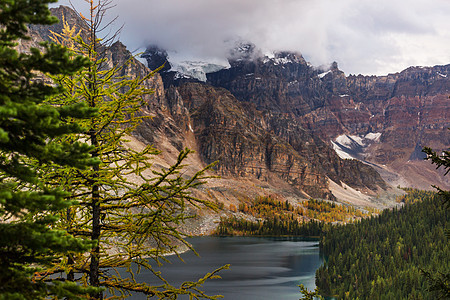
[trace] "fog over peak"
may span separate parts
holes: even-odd
[[[206,60],[216,63],[224,63],[229,53],[230,41],[243,40],[252,42],[264,53],[284,50],[300,52],[314,66],[327,65],[336,60],[344,73],[382,75],[392,72],[398,72],[411,65],[450,64],[450,0],[379,0],[375,1],[367,0],[229,0],[222,1],[214,0],[115,0],[116,6],[108,14],[119,17],[118,23],[125,26],[120,38],[127,46],[130,51],[150,45],[156,45],[167,50],[171,59],[178,60]],[[85,2],[80,0],[72,0],[72,4],[81,11],[85,11]],[[57,4],[67,4],[67,1],[61,1]]]

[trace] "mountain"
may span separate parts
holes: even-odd
[[[218,171],[223,175],[246,177],[254,177],[268,181],[271,174],[296,187],[305,197],[316,197],[328,199],[335,199],[328,187],[329,178],[340,185],[341,181],[355,188],[374,194],[378,189],[384,190],[388,187],[379,176],[369,167],[356,161],[342,160],[328,144],[305,128],[289,114],[282,114],[276,109],[262,109],[252,101],[242,101],[238,99],[239,93],[233,92],[190,78],[169,71],[162,74],[166,86],[170,85],[180,93],[194,120],[194,127],[200,152],[204,161],[208,162],[219,160]],[[231,68],[207,74],[208,78],[215,74],[226,74],[234,71],[236,65],[246,67],[246,62],[253,63],[253,55],[243,52],[255,49],[244,45],[230,61]],[[294,62],[297,69],[306,64],[305,59],[286,53],[272,58],[273,65]],[[260,71],[261,76],[269,75],[276,81],[284,74],[273,74],[269,70]],[[266,92],[272,85],[267,84],[261,88],[261,97],[273,100]],[[233,75],[236,81],[240,80],[239,74],[249,78],[248,70]],[[153,47],[146,51],[145,57],[153,57]]]
[[[134,62],[124,70],[122,75],[131,76],[145,74],[165,63],[164,67],[144,84],[155,92],[147,97],[140,113],[149,116],[130,138],[129,147],[141,147],[146,144],[152,144],[163,152],[152,161],[156,168],[166,167],[174,163],[179,150],[188,147],[197,152],[188,159],[188,173],[192,173],[215,161],[219,162],[210,174],[222,178],[212,178],[203,186],[193,192],[196,196],[218,202],[227,209],[256,196],[272,195],[295,204],[311,197],[343,202],[363,208],[368,207],[383,208],[395,205],[396,185],[409,186],[416,185],[420,174],[428,187],[430,182],[446,187],[445,182],[437,180],[438,176],[430,163],[420,161],[420,147],[426,145],[441,150],[448,146],[449,104],[446,93],[449,83],[447,77],[450,67],[411,68],[399,73],[382,77],[370,76],[346,76],[334,62],[328,69],[315,69],[299,53],[279,52],[270,57],[264,56],[251,43],[242,43],[230,52],[229,66],[225,67],[203,62],[186,62],[177,65],[170,62],[166,51],[155,46],[149,47],[142,57],[147,60],[147,67],[134,58],[122,43],[116,42],[105,50],[112,63],[119,64],[131,58]],[[54,15],[82,29],[83,23],[71,9],[63,6],[52,10]],[[31,26],[32,43],[47,40],[51,30],[57,32],[61,30],[61,24],[50,27]],[[202,234],[214,227],[219,215],[197,220],[201,226],[191,226],[192,234]],[[199,212],[204,216],[211,213]]]
[[[390,174],[397,173],[397,181],[400,185],[429,189],[432,183],[448,188],[450,183],[440,176],[428,162],[424,162],[420,150],[423,146],[429,146],[439,151],[446,149],[450,144],[450,136],[447,129],[450,125],[450,102],[448,98],[450,87],[449,73],[450,65],[430,67],[411,67],[399,73],[380,76],[345,75],[338,67],[337,63],[333,63],[328,70],[319,70],[308,64],[300,54],[289,52],[279,52],[272,58],[262,56],[252,59],[230,60],[231,67],[208,75],[208,82],[215,86],[226,88],[241,101],[255,103],[257,108],[291,116],[298,124],[311,131],[329,143],[334,143],[339,137],[346,136],[364,140],[359,150],[361,155],[355,157],[382,168]],[[392,181],[392,176],[388,177]]]

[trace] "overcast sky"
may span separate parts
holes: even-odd
[[[115,0],[116,7],[110,11],[109,16],[119,15],[118,24],[125,24],[120,39],[131,50],[141,48],[148,44],[157,44],[167,49],[172,59],[180,59],[223,61],[227,53],[227,43],[237,39],[248,40],[252,42],[265,53],[280,50],[299,51],[313,66],[328,65],[334,61],[338,62],[340,69],[349,74],[383,75],[400,71],[411,65],[430,66],[440,64],[450,64],[450,0]],[[72,0],[73,5],[83,12],[86,7],[85,0]],[[59,4],[67,4],[69,0],[60,0]]]

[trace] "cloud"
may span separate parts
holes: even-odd
[[[450,63],[450,4],[448,0],[339,0],[208,0],[115,0],[116,7],[109,13],[120,16],[118,22],[126,24],[120,39],[132,50],[151,44],[157,44],[169,50],[173,59],[193,59],[224,60],[228,52],[226,41],[238,38],[251,41],[265,52],[280,50],[300,51],[313,65],[328,64],[336,60],[343,72],[381,75],[399,71],[411,65],[429,65]],[[73,1],[75,6],[82,0]]]

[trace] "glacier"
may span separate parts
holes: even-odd
[[[171,71],[175,71],[175,72],[179,73],[178,77],[183,78],[194,78],[204,82],[207,80],[206,74],[215,72],[231,67],[228,65],[221,65],[210,63],[199,61],[183,61],[179,62],[173,63]]]

